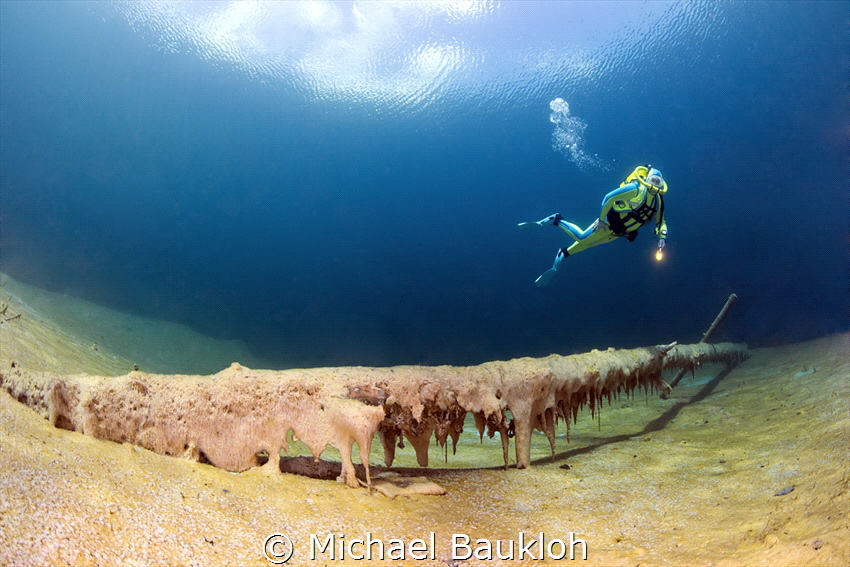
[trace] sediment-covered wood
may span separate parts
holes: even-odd
[[[529,467],[531,434],[535,428],[545,433],[554,452],[555,427],[558,420],[575,421],[579,410],[587,405],[595,415],[604,399],[639,388],[666,389],[660,375],[665,368],[691,368],[710,361],[736,365],[749,355],[745,344],[701,344],[600,351],[574,355],[494,361],[471,367],[434,366],[346,367],[274,371],[249,369],[236,364],[212,376],[157,375],[135,372],[119,377],[56,374],[30,371],[16,366],[0,373],[0,386],[58,427],[117,442],[131,442],[161,454],[196,459],[235,472],[258,466],[258,454],[268,453],[267,469],[278,470],[280,450],[288,451],[288,431],[310,448],[316,460],[329,445],[339,449],[343,466],[341,479],[351,486],[358,486],[351,455],[356,442],[363,457],[369,455],[375,432],[381,437],[386,465],[392,466],[397,442],[404,437],[413,446],[420,466],[428,466],[428,447],[433,436],[442,447],[450,438],[455,446],[468,412],[473,414],[479,435],[500,433],[506,467],[509,460],[509,438],[514,437],[517,468]],[[369,483],[368,459],[363,458],[367,479]]]

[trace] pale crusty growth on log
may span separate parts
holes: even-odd
[[[500,433],[506,467],[508,463],[509,436],[514,436],[517,468],[530,465],[530,440],[534,428],[546,433],[554,452],[555,425],[558,419],[574,420],[584,404],[597,413],[602,400],[639,387],[665,389],[660,373],[666,368],[690,368],[709,362],[736,364],[749,356],[745,345],[723,343],[599,351],[575,355],[490,362],[470,367],[442,367],[402,366],[385,368],[347,367],[274,371],[249,369],[236,364],[213,376],[156,375],[134,372],[116,378],[31,372],[15,366],[0,375],[0,385],[57,426],[116,442],[131,442],[161,454],[203,460],[230,471],[243,471],[256,465],[259,453],[269,453],[268,470],[278,470],[280,449],[288,450],[288,431],[308,446],[317,460],[328,445],[339,449],[343,464],[342,480],[351,486],[358,486],[351,455],[354,442],[358,444],[361,455],[368,455],[375,432],[381,436],[386,466],[391,466],[398,436],[406,437],[415,449],[419,465],[428,465],[428,445],[433,435],[442,446],[450,436],[455,445],[468,412],[473,413],[479,435]],[[366,482],[370,482],[368,462],[365,458]]]

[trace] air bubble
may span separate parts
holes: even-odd
[[[570,114],[569,102],[559,97],[550,102],[551,111],[550,120],[555,126],[552,136],[552,146],[554,150],[563,154],[582,170],[592,167],[608,171],[610,164],[598,158],[597,154],[589,155],[583,150],[584,142],[583,137],[587,124],[579,118]]]

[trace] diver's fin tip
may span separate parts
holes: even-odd
[[[542,287],[547,285],[556,272],[556,269],[549,269],[538,277],[535,283],[537,287]]]

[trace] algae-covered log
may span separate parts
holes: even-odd
[[[339,449],[343,464],[342,480],[351,486],[358,486],[351,457],[354,442],[368,456],[375,433],[381,438],[386,466],[392,465],[396,441],[403,435],[415,449],[419,464],[427,467],[429,442],[433,435],[442,446],[450,438],[456,443],[468,411],[473,413],[478,432],[500,433],[506,467],[508,463],[509,436],[515,436],[516,465],[521,469],[530,465],[530,442],[533,429],[544,431],[553,447],[556,419],[573,420],[585,404],[595,413],[603,399],[641,387],[665,388],[660,375],[665,368],[689,368],[708,362],[735,364],[749,356],[745,345],[724,343],[642,348],[491,362],[469,367],[438,366],[356,367],[319,368],[278,371],[248,369],[236,364],[212,376],[157,375],[135,372],[117,378],[32,372],[16,366],[0,373],[0,386],[58,427],[78,431],[100,439],[133,443],[161,454],[194,458],[234,472],[256,466],[259,453],[269,453],[268,469],[278,470],[280,449],[287,450],[288,431],[308,446],[317,460],[328,445]],[[369,483],[368,459],[362,459]]]

